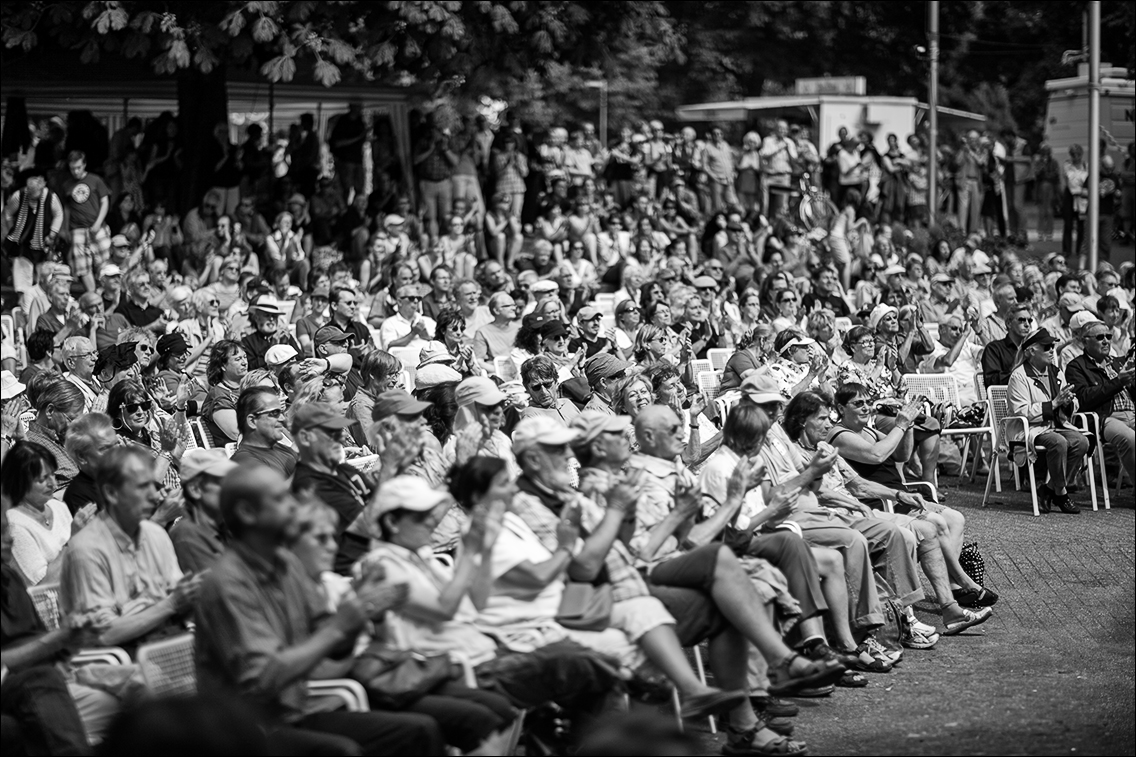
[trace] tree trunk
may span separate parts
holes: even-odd
[[[211,184],[212,166],[207,166],[202,159],[211,140],[216,123],[229,123],[225,67],[219,66],[209,74],[204,74],[194,69],[183,72],[178,78],[177,87],[179,128],[182,150],[182,175],[179,212],[183,214],[192,207],[196,207]]]

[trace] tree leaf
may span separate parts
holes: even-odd
[[[98,41],[94,38],[91,38],[83,45],[80,56],[80,61],[85,64],[98,62],[100,57],[100,53]]]
[[[226,15],[220,23],[220,28],[233,37],[238,36],[244,28],[246,24],[246,20],[242,11],[238,9]]]
[[[159,20],[159,15],[151,11],[140,11],[131,22],[130,26],[144,34],[150,34],[154,26]]]
[[[490,10],[490,19],[494,30],[499,33],[514,34],[519,31],[519,27],[512,13],[502,5],[493,5]]]
[[[314,68],[314,78],[326,87],[330,87],[337,83],[341,80],[341,75],[340,68],[329,61],[321,59],[316,62]]]
[[[277,24],[270,18],[266,16],[262,16],[253,23],[252,30],[253,39],[257,42],[262,43],[267,43],[275,39],[279,31]]]
[[[133,58],[143,56],[147,54],[151,47],[151,42],[148,36],[137,31],[130,31],[127,36],[123,48],[124,55],[129,58]]]
[[[209,45],[201,44],[194,54],[193,59],[195,64],[202,72],[207,74],[212,72],[215,67],[220,63],[220,59]]]
[[[275,82],[284,81],[291,81],[294,76],[296,69],[296,65],[293,57],[285,55],[281,55],[273,58],[264,63],[260,68],[260,72],[271,81]]]
[[[176,15],[168,12],[161,14],[160,30],[165,33],[172,33],[176,30],[180,30]]]
[[[170,60],[175,64],[177,68],[185,68],[189,66],[191,58],[187,43],[184,39],[173,39],[170,44],[169,51]]]
[[[328,38],[324,40],[327,52],[335,62],[344,65],[351,64],[356,58],[358,54],[356,48],[340,39],[336,38]]]

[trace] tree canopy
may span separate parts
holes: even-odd
[[[625,2],[507,0],[267,1],[172,0],[163,3],[134,1],[36,0],[1,4],[5,63],[47,44],[76,52],[84,63],[94,64],[111,56],[148,61],[156,73],[170,75],[248,68],[270,81],[312,80],[328,86],[347,80],[412,85],[422,97],[471,102],[484,95],[506,99],[539,125],[596,114],[598,93],[586,84],[597,77],[607,81],[613,122],[632,117],[668,116],[682,103],[784,92],[801,76],[863,75],[873,93],[926,97],[926,2],[901,0],[771,0],[739,3],[722,0],[632,0]],[[941,3],[943,104],[981,110],[1000,124],[1015,124],[1026,131],[1039,131],[1045,101],[1044,80],[1076,72],[1061,61],[1064,51],[1080,48],[1083,0],[956,0]],[[1136,27],[1134,4],[1111,0],[1103,3],[1103,59],[1136,70],[1132,41]]]

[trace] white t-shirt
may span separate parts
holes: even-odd
[[[553,619],[558,613],[564,589],[563,579],[553,580],[534,595],[532,589],[517,586],[501,578],[514,568],[526,562],[537,564],[545,562],[552,558],[552,554],[519,516],[506,512],[500,534],[492,552],[492,563],[491,574],[494,580],[493,588],[487,604],[478,617],[479,623],[487,625],[508,625],[530,621],[544,621]]]
[[[703,517],[710,518],[718,508],[725,504],[727,496],[728,482],[740,459],[737,453],[722,445],[706,462],[699,475],[699,483],[700,491],[703,496]],[[736,527],[743,530],[748,528],[753,518],[766,508],[760,486],[748,491],[743,499],[743,503],[735,522]],[[706,499],[712,500],[717,504],[711,505]]]
[[[407,319],[398,312],[383,320],[380,330],[380,340],[382,349],[388,350],[391,342],[406,336],[412,332],[414,325],[420,322],[424,324],[431,340],[435,331],[435,321],[423,315],[416,315],[413,321]],[[404,347],[420,349],[425,346],[428,340],[417,337]]]
[[[72,515],[64,502],[52,499],[46,506],[52,514],[53,520],[51,529],[47,529],[20,508],[11,508],[8,514],[10,531],[13,539],[12,552],[15,565],[30,586],[42,582],[47,576],[49,565],[58,558],[71,536]]]
[[[979,401],[974,383],[974,376],[982,373],[981,357],[984,347],[967,340],[954,364],[943,371],[934,368],[935,361],[948,353],[949,349],[940,342],[935,342],[934,351],[921,362],[918,369],[923,373],[944,373],[955,378],[961,407],[965,408]]]

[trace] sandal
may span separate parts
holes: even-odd
[[[853,670],[848,670],[843,675],[836,685],[840,687],[849,688],[861,688],[868,685],[868,678],[861,673]]]
[[[795,676],[791,673],[792,662],[797,659],[805,660],[798,653],[791,653],[777,665],[770,668],[768,674],[770,684],[768,690],[771,695],[786,695],[801,689],[837,683],[845,671],[845,667],[839,662],[832,660],[812,661],[808,663],[803,673]]]
[[[729,755],[768,755],[772,757],[783,756],[803,756],[808,754],[807,745],[803,742],[793,740],[785,736],[778,735],[761,745],[755,743],[759,732],[759,726],[745,731],[728,730],[727,743],[722,747],[722,754]],[[770,734],[773,733],[765,729],[761,729]]]

